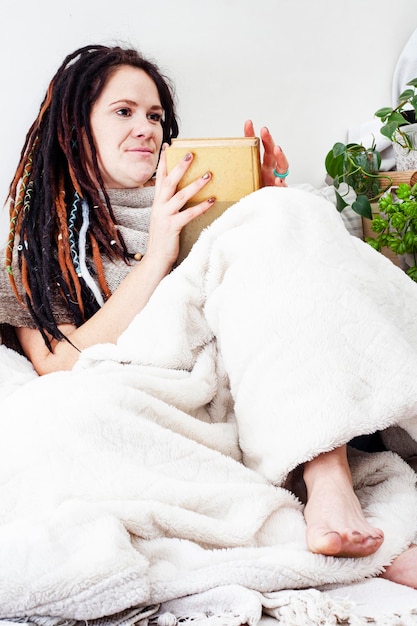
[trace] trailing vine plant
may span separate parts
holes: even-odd
[[[340,213],[346,206],[351,206],[352,210],[363,217],[372,219],[371,202],[376,202],[384,192],[388,190],[392,183],[392,179],[387,175],[383,175],[379,170],[381,162],[381,156],[374,143],[369,149],[360,144],[353,143],[345,144],[337,142],[327,154],[325,160],[326,171],[333,180],[336,197],[336,208]],[[355,191],[356,199],[350,204],[345,200],[351,188]],[[347,188],[342,192],[341,183],[346,183]],[[381,184],[385,178],[385,184]]]
[[[409,124],[415,122],[417,118],[417,77],[407,83],[407,88],[400,95],[398,99],[398,103],[396,107],[384,107],[375,112],[375,116],[381,119],[383,124],[380,129],[380,133],[392,141],[409,150],[416,149],[412,142],[412,138],[408,135],[406,129]]]

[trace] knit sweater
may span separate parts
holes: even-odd
[[[108,192],[117,227],[125,242],[128,252],[132,254],[139,253],[143,255],[146,250],[151,208],[154,195],[154,186],[132,189],[112,189]],[[17,300],[10,283],[4,261],[0,267],[0,342],[14,348],[18,349],[13,327],[22,327],[37,328],[28,310]],[[137,261],[133,260],[131,266],[120,260],[115,262],[103,257],[104,273],[110,290],[112,294]],[[74,322],[71,314],[67,309],[65,302],[59,291],[55,290],[53,295],[54,303],[54,315],[58,324]],[[14,247],[13,272],[18,291],[23,296],[23,291],[20,273],[17,262],[17,245]],[[5,249],[0,252],[0,258],[5,259]]]

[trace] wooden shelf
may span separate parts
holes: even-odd
[[[410,170],[398,171],[394,170],[396,171],[379,172],[381,178],[379,178],[381,186],[385,186],[387,183],[387,178],[390,178],[392,181],[392,185],[395,186],[399,185],[401,183],[405,183],[413,185],[417,182],[417,170]]]

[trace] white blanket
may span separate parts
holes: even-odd
[[[206,230],[185,262],[163,281],[144,310],[121,337],[117,345],[99,345],[84,352],[74,370],[38,378],[25,360],[6,348],[0,348],[0,618],[14,619],[37,615],[82,620],[112,615],[132,607],[153,607],[163,615],[171,614],[169,602],[184,596],[219,591],[222,597],[220,624],[258,623],[259,615],[240,615],[234,599],[236,586],[256,592],[259,606],[280,611],[274,592],[356,582],[377,574],[416,537],[417,501],[414,472],[394,453],[352,455],[354,483],[367,517],[385,532],[385,542],[375,555],[360,559],[331,558],[312,554],[306,549],[302,503],[281,485],[298,464],[364,433],[399,423],[417,440],[417,286],[385,258],[347,233],[333,204],[302,190],[266,188],[244,199]],[[194,610],[191,600],[179,610],[191,617]]]

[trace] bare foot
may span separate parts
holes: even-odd
[[[385,573],[381,574],[381,577],[389,580],[393,582],[415,588],[417,589],[417,545],[412,545],[411,547],[397,557],[390,566],[387,567]]]
[[[347,459],[345,446],[326,453],[322,454],[304,465],[304,479],[307,489],[307,503],[305,507],[304,514],[307,525],[306,537],[308,547],[312,552],[329,556],[348,557],[363,557],[374,553],[382,544],[384,537],[382,530],[375,528],[367,522],[359,502],[353,490],[350,470]]]

